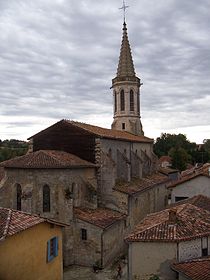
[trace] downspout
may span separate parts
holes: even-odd
[[[104,263],[103,260],[103,248],[104,250],[103,246],[104,248],[103,239],[103,235],[104,231],[102,229],[101,238],[101,266],[102,268]]]

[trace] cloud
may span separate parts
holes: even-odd
[[[57,0],[53,1],[47,0],[16,0],[4,1],[0,0],[0,131],[0,138],[26,138],[62,118],[80,120],[107,127],[111,127],[112,117],[112,93],[110,89],[112,79],[116,73],[122,34],[122,14],[118,8],[122,5],[121,1],[113,1],[109,0],[104,2],[93,0],[78,1]],[[196,1],[166,0],[144,0],[140,1],[134,0],[127,3],[130,7],[127,16],[128,30],[136,72],[144,84],[141,91],[141,102],[142,120],[145,132],[149,137],[156,137],[167,130],[187,132],[193,141],[201,142],[210,132],[209,118],[210,54],[209,49],[210,41],[209,24],[210,4],[208,0],[203,0],[201,5]]]

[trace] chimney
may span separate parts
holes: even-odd
[[[171,224],[175,224],[177,221],[177,210],[175,209],[170,209],[169,212],[169,223]]]

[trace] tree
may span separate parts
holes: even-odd
[[[209,159],[209,153],[208,153],[204,150],[200,149],[198,150],[196,143],[192,142],[189,141],[185,135],[181,134],[175,135],[177,134],[172,134],[162,133],[161,136],[156,139],[154,146],[154,150],[156,154],[160,157],[164,155],[168,155],[172,157],[172,161],[173,167],[179,169],[179,170],[183,170],[187,167],[187,163],[193,164],[193,165],[198,162],[204,163],[208,161]],[[210,145],[210,144],[207,140],[207,142],[206,146]]]
[[[191,157],[184,148],[178,147],[179,148],[175,147],[176,148],[171,148],[171,150],[169,152],[169,156],[171,156],[172,160],[172,167],[181,171],[185,170],[187,167],[187,163],[190,162]]]

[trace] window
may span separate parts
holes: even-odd
[[[16,206],[17,210],[21,210],[21,200],[22,192],[21,185],[19,184],[17,184],[16,189]]]
[[[202,256],[208,256],[208,238],[207,237],[203,237],[201,240],[202,246]]]
[[[124,131],[125,127],[125,123],[122,123],[122,128]]]
[[[58,257],[58,237],[54,237],[50,239],[47,243],[47,261],[49,262],[53,260],[57,255]]]
[[[43,212],[50,212],[50,187],[48,185],[44,185],[43,190]]]
[[[140,113],[140,104],[139,91],[137,94],[137,112]]]
[[[124,111],[125,109],[125,101],[124,90],[121,90],[120,95],[120,101],[121,111]]]
[[[179,196],[181,197],[175,196],[175,202],[176,202],[189,198],[187,197],[183,197]]]
[[[83,240],[87,240],[87,230],[82,228],[81,231],[81,239]]]
[[[133,90],[130,90],[130,111],[134,111],[134,94]]]
[[[117,112],[117,94],[115,90],[114,92],[114,104],[115,108],[114,106],[114,111]]]

